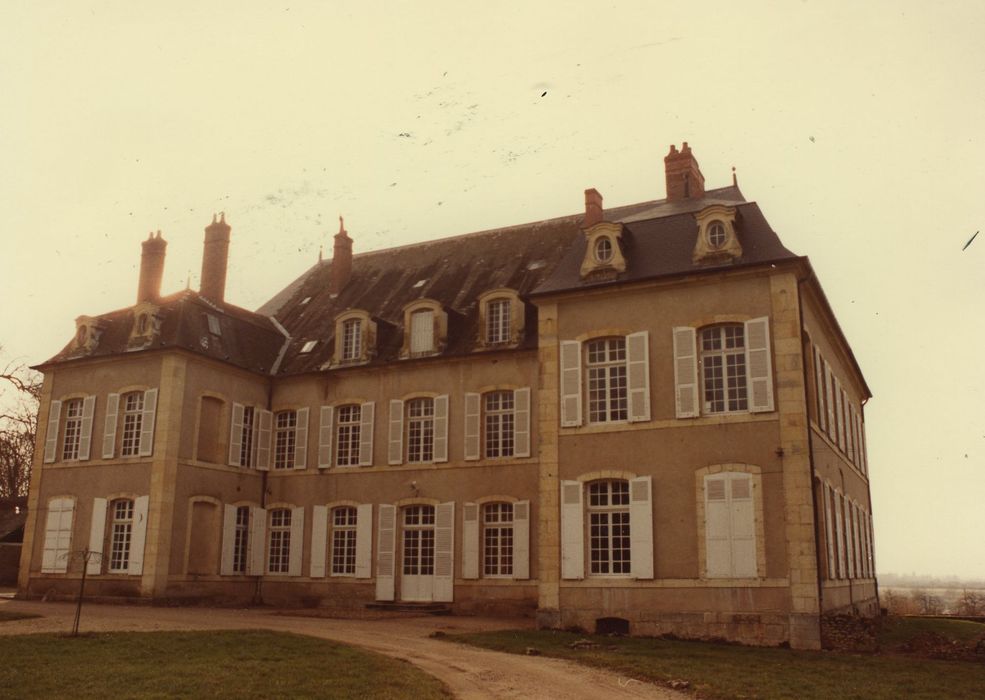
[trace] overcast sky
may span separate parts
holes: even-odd
[[[296,2],[47,2],[5,3],[0,24],[0,231],[3,237],[0,327],[4,358],[37,363],[56,353],[74,333],[74,317],[101,313],[134,303],[141,240],[159,228],[168,242],[164,292],[198,285],[203,231],[215,211],[225,211],[233,230],[226,300],[253,310],[314,263],[344,215],[357,252],[579,212],[586,187],[598,188],[608,207],[664,197],[663,158],[671,143],[690,142],[710,188],[729,184],[733,165],[746,198],[757,202],[788,248],[810,257],[875,397],[866,406],[878,571],[985,577],[985,235],[961,249],[985,223],[985,4],[979,2],[623,2]]]

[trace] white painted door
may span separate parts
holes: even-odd
[[[433,601],[435,549],[435,507],[428,505],[414,505],[403,508],[402,529],[402,560],[400,596],[402,601],[428,602]]]

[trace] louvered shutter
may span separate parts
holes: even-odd
[[[288,576],[302,576],[302,560],[304,537],[304,507],[296,507],[291,509],[291,521]]]
[[[454,574],[454,502],[447,502],[436,505],[435,528],[435,559],[433,583],[433,595],[436,602],[453,602]]]
[[[649,421],[651,416],[650,399],[648,332],[644,331],[627,335],[626,340],[627,351],[629,422]]]
[[[368,579],[371,575],[373,516],[373,507],[371,503],[357,505],[356,544],[355,578]]]
[[[836,418],[836,441],[839,448],[843,450],[845,446],[844,435],[844,431],[843,394],[839,380],[834,377],[833,382],[835,396]]]
[[[856,557],[856,575],[859,579],[863,577],[863,559],[864,559],[862,547],[863,542],[860,530],[859,506],[852,501],[851,510],[853,525],[853,534]]]
[[[826,431],[827,422],[826,407],[824,385],[824,378],[823,365],[819,349],[815,345],[813,351],[815,378],[815,386],[817,413],[817,423],[822,431]]]
[[[403,451],[403,401],[394,399],[389,402],[389,424],[388,447],[388,464],[393,465],[398,465],[402,463]]]
[[[104,425],[104,429],[102,449],[102,459],[112,459],[115,454],[116,434],[118,419],[119,393],[110,393],[107,397],[107,405]]]
[[[583,497],[582,483],[576,481],[561,481],[560,487],[561,507],[561,574],[563,579],[584,579]]]
[[[50,402],[46,433],[43,463],[54,463],[57,452],[59,421],[62,401],[55,400]]]
[[[521,580],[530,579],[530,500],[517,501],[514,505],[513,561],[513,578]]]
[[[306,407],[297,410],[296,415],[295,450],[293,468],[296,470],[302,470],[306,469],[306,459],[308,448],[309,416],[309,409]]]
[[[698,370],[696,340],[696,330],[691,327],[674,327],[673,332],[673,340],[676,418],[690,418],[699,416],[698,389]]]
[[[237,515],[237,507],[233,505],[225,504],[223,510],[223,522],[221,551],[220,574],[224,576],[234,575],[234,557],[235,539]]]
[[[323,578],[326,573],[326,560],[328,517],[328,508],[323,505],[315,505],[312,509],[312,527],[310,561],[310,578]]]
[[[865,425],[864,420],[860,417],[859,421],[861,440],[861,446],[862,468],[863,473],[868,474],[867,442],[865,432]]]
[[[747,378],[749,390],[749,410],[753,413],[774,411],[771,347],[768,316],[745,321],[746,363]]]
[[[331,467],[332,457],[333,431],[333,422],[334,410],[332,406],[324,406],[320,407],[319,426],[318,469],[325,469]]]
[[[465,393],[465,407],[464,446],[465,460],[471,461],[480,459],[480,414],[481,396],[477,393]]]
[[[149,496],[140,496],[134,500],[133,522],[131,533],[128,567],[128,575],[142,575],[144,554],[146,539],[147,523],[149,512]]]
[[[158,388],[145,390],[143,397],[143,406],[138,455],[142,457],[151,456],[153,452],[156,412],[156,407],[158,395]]]
[[[845,400],[846,438],[846,455],[851,463],[855,463],[854,433],[854,408],[848,399],[846,393]]]
[[[90,554],[86,569],[87,575],[97,575],[101,573],[103,556],[107,506],[107,498],[94,498],[90,527],[90,534],[88,547]]]
[[[479,516],[480,508],[478,504],[466,502],[463,506],[462,551],[462,578],[467,579],[479,579],[479,549],[480,545],[479,524]],[[514,553],[515,551],[515,532],[514,534]]]
[[[575,427],[582,425],[581,348],[581,342],[574,340],[565,340],[560,343],[561,407],[561,427]]]
[[[376,577],[376,601],[394,601],[395,543],[396,515],[396,506],[381,503],[378,507],[379,516]]]
[[[838,579],[846,578],[846,557],[845,544],[844,515],[841,494],[835,489],[833,496],[833,502],[835,513],[836,535],[836,545],[838,561]]]
[[[258,576],[263,575],[266,569],[264,558],[266,546],[266,521],[267,513],[266,509],[259,507],[251,507],[250,514],[249,559],[247,569],[249,575]]]
[[[706,550],[706,568],[708,577],[729,577],[731,570],[730,517],[727,493],[728,480],[725,475],[705,476],[705,528]]]
[[[825,484],[822,485],[824,516],[825,531],[826,537],[827,567],[827,579],[834,579],[836,573],[833,525],[831,515],[829,487]]]
[[[372,466],[373,460],[374,425],[375,413],[375,402],[366,402],[361,404],[360,417],[359,465],[360,466]]]
[[[241,464],[242,458],[242,449],[245,409],[244,404],[233,403],[230,433],[229,446],[228,464],[232,466],[250,466]]]
[[[79,455],[79,460],[89,460],[91,451],[91,440],[95,406],[96,396],[86,396],[83,402]]]
[[[835,409],[835,404],[833,378],[831,371],[830,365],[825,359],[824,364],[824,389],[826,398],[827,412],[827,435],[833,440],[837,439]]]
[[[753,578],[757,576],[755,514],[752,479],[747,475],[732,474],[729,480],[731,521],[730,525],[732,552],[732,568],[731,575],[738,578]]]
[[[260,470],[269,470],[270,464],[271,442],[272,425],[273,415],[271,411],[261,409],[259,412],[258,428],[256,438],[256,468]]]
[[[49,500],[46,522],[42,562],[42,573],[65,573],[67,570],[69,555],[71,551],[71,539],[75,501],[70,498]]]
[[[631,575],[637,579],[652,579],[654,575],[653,554],[652,480],[649,475],[633,479],[629,481],[630,499],[630,531],[631,553]]]
[[[448,433],[449,411],[449,403],[447,395],[442,395],[434,398],[434,462],[448,462]]]
[[[514,390],[514,457],[529,457],[531,453],[530,422],[530,387],[526,387]]]

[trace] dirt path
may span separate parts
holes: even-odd
[[[636,698],[658,698],[666,700],[687,696],[652,684],[556,659],[512,655],[468,647],[429,638],[433,631],[456,633],[532,626],[529,620],[501,620],[465,617],[423,617],[377,620],[328,619],[278,615],[272,611],[254,609],[170,608],[89,604],[83,609],[82,631],[146,631],[169,630],[264,629],[303,634],[347,643],[407,661],[440,679],[462,700],[508,698],[520,700],[554,698],[581,700]],[[0,623],[0,634],[9,635],[45,632],[65,632],[70,630],[74,612],[73,604],[0,600],[0,610],[41,614],[40,618]]]

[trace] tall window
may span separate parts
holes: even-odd
[[[353,507],[340,507],[333,510],[332,525],[332,566],[331,571],[332,575],[355,575],[357,509]]]
[[[630,523],[629,500],[629,483],[623,480],[591,482],[588,486],[588,503],[591,567],[591,573],[601,575],[622,575],[631,573]]]
[[[297,414],[294,410],[278,412],[275,417],[275,446],[274,469],[285,469],[292,468],[294,464],[296,440]]]
[[[337,434],[336,461],[336,466],[358,466],[360,454],[360,438],[361,406],[357,404],[340,407],[337,412],[338,416]]]
[[[492,301],[488,302],[486,314],[486,341],[491,344],[508,342],[510,338],[510,327],[511,323],[510,314],[510,299],[497,299]]]
[[[434,400],[430,398],[419,398],[407,401],[407,428],[408,462],[431,462],[434,457]]]
[[[362,344],[361,323],[360,319],[351,319],[344,322],[342,328],[343,332],[342,343],[342,361],[348,361],[359,360],[362,356]]]
[[[291,537],[291,509],[272,509],[270,517],[270,527],[268,557],[268,572],[273,573],[288,573],[289,569]]]
[[[627,401],[627,384],[626,343],[624,338],[609,338],[591,341],[587,345],[587,365],[589,408],[589,421],[594,423],[628,420]]]
[[[429,310],[424,310],[411,313],[411,335],[410,350],[411,354],[432,352],[434,348],[434,330],[433,311]]]
[[[514,453],[514,394],[511,390],[486,393],[484,397],[485,452],[486,458],[511,457]]]
[[[244,412],[242,434],[242,441],[240,455],[240,465],[244,467],[251,467],[255,465],[254,457],[255,455],[255,419],[256,415],[254,406],[244,406]]]
[[[126,573],[129,566],[129,559],[134,513],[134,501],[126,499],[113,501],[112,508],[112,525],[111,529],[109,569],[111,573]]]
[[[250,510],[249,506],[239,506],[236,511],[236,516],[233,549],[233,572],[243,574],[247,572],[247,562],[249,538],[249,530]]]
[[[744,326],[740,323],[701,329],[701,358],[704,404],[704,410],[708,413],[722,413],[746,411],[748,407],[747,396],[746,365]]]
[[[755,504],[751,474],[739,472],[724,472],[704,477],[705,501],[705,511],[706,569],[708,577],[756,577],[758,568],[756,548]]]
[[[83,404],[83,399],[73,399],[65,402],[66,410],[66,418],[63,449],[63,460],[75,460],[79,458],[79,454],[81,435]]]
[[[513,503],[491,503],[483,506],[483,574],[490,577],[501,576],[513,576]]]
[[[144,404],[144,392],[131,392],[122,397],[124,406],[123,421],[123,428],[121,456],[138,456]]]
[[[435,507],[426,505],[421,506],[409,506],[404,509],[403,538],[403,575],[434,575],[435,533]]]

